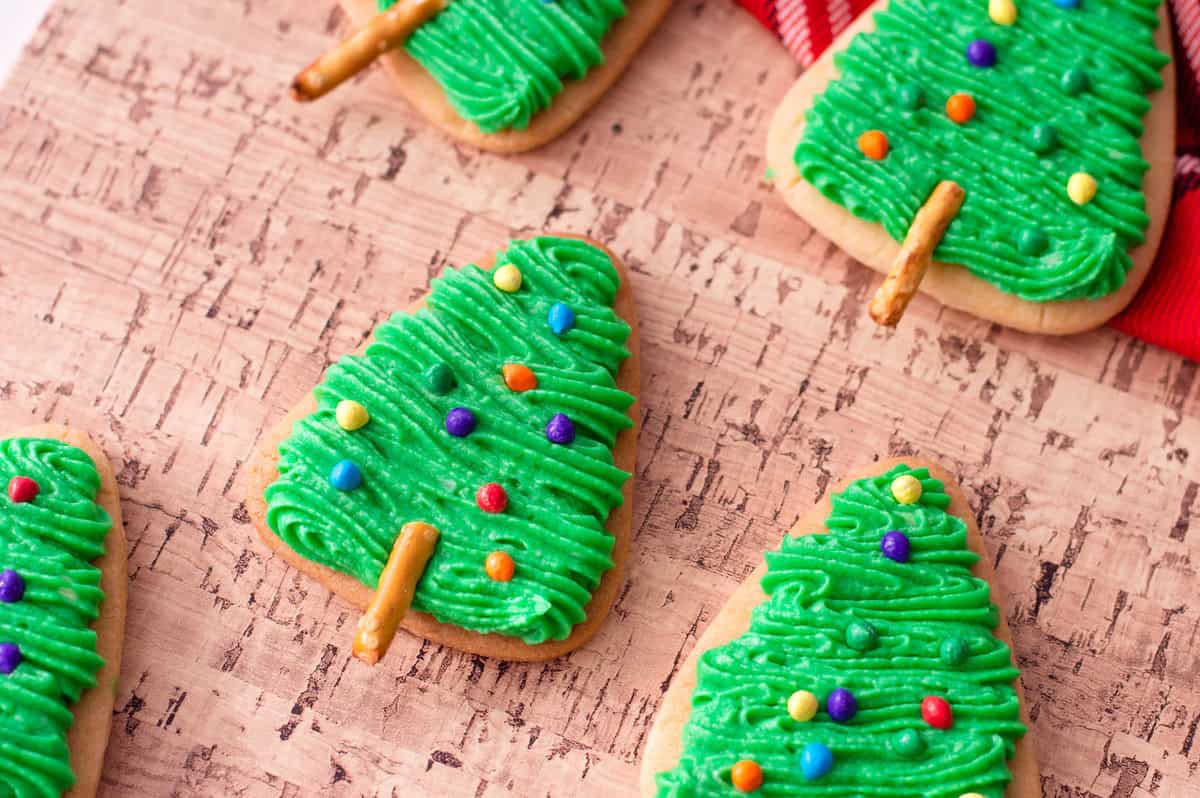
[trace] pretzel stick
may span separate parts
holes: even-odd
[[[884,326],[896,326],[918,288],[931,262],[934,249],[938,246],[948,226],[959,211],[965,197],[964,189],[952,181],[944,180],[939,183],[917,213],[907,233],[900,250],[887,275],[875,294],[869,306],[870,317],[877,323]]]
[[[414,597],[416,586],[432,555],[439,536],[438,530],[429,524],[411,521],[403,526],[381,575],[371,602],[358,622],[352,648],[353,656],[372,665],[376,664],[386,652]]]
[[[300,72],[294,79],[291,88],[291,96],[295,101],[306,102],[319,98],[364,69],[381,54],[402,45],[409,35],[425,22],[446,7],[448,0],[400,0],[391,9],[380,14]]]

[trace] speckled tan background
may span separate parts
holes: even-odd
[[[124,493],[131,575],[127,646],[103,796],[619,796],[633,791],[644,734],[672,672],[735,585],[840,472],[880,455],[915,453],[940,459],[963,480],[996,563],[1042,748],[1043,794],[1060,798],[1189,796],[1200,782],[1197,557],[1200,538],[1200,386],[1196,365],[1107,330],[1068,340],[1035,340],[917,300],[897,332],[879,332],[863,312],[877,277],[810,233],[760,181],[766,122],[797,70],[754,20],[728,2],[680,2],[610,96],[560,141],[534,154],[504,160],[452,145],[393,100],[387,77],[374,72],[318,106],[297,107],[284,98],[290,75],[344,30],[333,4],[256,0],[65,0],[54,7],[0,95],[0,414],[4,428],[52,419],[91,429],[113,458]],[[633,269],[643,325],[643,419],[629,582],[600,636],[583,650],[551,664],[513,665],[458,654],[402,636],[383,665],[372,670],[350,660],[353,612],[266,553],[240,505],[242,469],[258,435],[385,315],[420,294],[443,266],[473,258],[508,237],[551,226],[604,238]]]

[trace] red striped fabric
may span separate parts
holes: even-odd
[[[1169,0],[1173,19],[1178,89],[1177,159],[1173,205],[1157,260],[1137,297],[1110,324],[1117,329],[1200,362],[1200,241],[1200,161],[1200,0]],[[776,32],[784,46],[803,65],[808,67],[857,16],[873,4],[873,0],[737,0],[765,26]]]

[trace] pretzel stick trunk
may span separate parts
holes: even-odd
[[[870,317],[877,323],[884,326],[896,326],[909,303],[917,291],[932,259],[933,252],[940,242],[948,226],[960,210],[965,196],[964,190],[952,181],[941,181],[918,211],[907,233],[900,250],[887,275],[872,299],[869,308]]]
[[[391,9],[378,15],[370,22],[316,60],[294,78],[291,88],[291,98],[303,102],[311,101],[319,98],[362,70],[383,53],[402,45],[413,31],[447,6],[447,0],[400,0]]]
[[[401,622],[412,602],[416,587],[432,555],[439,537],[439,531],[428,523],[412,522],[404,525],[381,574],[372,600],[358,623],[352,649],[354,657],[372,665],[376,664],[386,652]]]

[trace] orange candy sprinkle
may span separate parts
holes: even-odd
[[[886,134],[879,130],[868,130],[858,137],[858,146],[865,156],[873,160],[882,160],[889,152],[889,142]]]
[[[972,119],[976,111],[976,105],[974,99],[968,94],[961,93],[952,95],[948,100],[945,107],[947,115],[955,122],[962,125]]]
[[[732,785],[741,792],[750,792],[755,791],[763,785],[763,772],[760,766],[752,760],[740,760],[733,767],[731,773]]]
[[[486,558],[485,569],[489,577],[495,581],[504,582],[510,581],[515,573],[515,563],[510,555],[502,551],[497,551],[492,553]]]
[[[519,364],[505,364],[502,369],[503,378],[508,388],[515,392],[522,392],[530,390],[537,386],[537,379],[533,372],[526,366]]]

